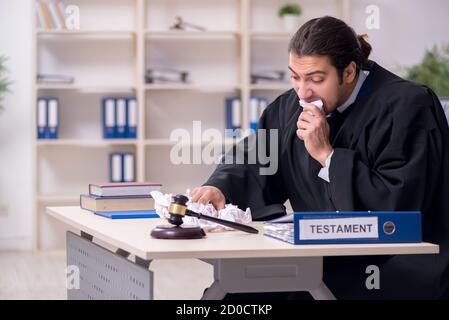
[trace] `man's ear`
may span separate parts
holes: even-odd
[[[347,84],[349,84],[353,82],[356,76],[356,70],[357,72],[356,64],[353,60],[345,69],[343,73],[343,82]]]

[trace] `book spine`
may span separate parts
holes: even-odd
[[[39,4],[41,8],[47,29],[53,29],[54,27],[47,3],[43,2],[40,2]]]
[[[52,18],[53,26],[54,24],[55,29],[62,29],[62,23],[59,18],[59,16],[56,10],[56,6],[54,2],[50,2],[49,4],[48,2],[48,6],[51,18]]]

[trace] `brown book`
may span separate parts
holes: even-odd
[[[65,15],[63,10],[64,6],[64,5],[61,1],[57,1],[59,2],[55,3],[55,8],[60,21],[61,21],[62,25],[62,29],[67,29],[66,25],[65,24]]]
[[[53,24],[51,16],[47,3],[43,2],[40,2],[39,4],[42,10],[42,12],[45,22],[47,29],[53,29],[55,26]]]

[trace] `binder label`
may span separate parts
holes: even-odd
[[[111,182],[121,182],[122,180],[122,159],[121,154],[113,154],[112,157],[112,177]]]
[[[379,238],[378,227],[378,217],[359,217],[357,218],[347,218],[325,219],[303,219],[299,220],[299,240],[319,240],[342,239],[375,239]]]
[[[124,129],[124,127],[126,123],[126,107],[125,100],[123,99],[117,99],[117,124],[119,127],[119,129]]]
[[[135,181],[134,172],[134,155],[132,154],[124,154],[124,164],[123,162],[124,168],[124,181],[127,182],[131,182]]]
[[[129,99],[128,102],[128,125],[131,127],[136,127],[137,125],[137,113],[136,100],[134,99]]]
[[[54,99],[52,99],[48,101],[48,126],[51,128],[53,128],[57,126],[58,124],[58,114],[57,116],[58,108],[58,101]]]
[[[114,111],[115,105],[115,101],[112,99],[107,99],[105,103],[105,123],[106,127],[114,127],[115,123],[115,109]]]
[[[234,128],[238,127],[236,128],[240,127],[241,123],[240,117],[241,111],[241,107],[240,100],[238,99],[236,99],[232,101],[232,125]]]
[[[38,104],[38,126],[41,127],[45,127],[47,122],[46,109],[46,100],[42,99],[39,99]]]

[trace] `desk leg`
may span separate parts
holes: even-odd
[[[220,284],[220,281],[216,280],[215,280],[210,287],[206,289],[201,299],[204,300],[222,300],[225,296],[228,293],[223,290],[223,289]]]
[[[226,293],[244,293],[267,292],[287,292],[308,291],[316,299],[333,300],[335,298],[322,280],[323,268],[323,257],[286,257],[282,258],[220,259],[202,260],[214,266],[214,281],[211,287],[205,291],[202,299],[223,299]]]
[[[332,293],[323,281],[321,283],[318,288],[312,289],[309,291],[312,296],[315,300],[336,300],[335,296]]]
[[[120,249],[116,252],[112,252],[92,242],[92,237],[84,233],[82,237],[67,231],[67,265],[71,270],[67,279],[67,298],[70,300],[101,300],[105,299],[124,300],[146,300],[153,299],[153,272],[147,269],[152,261],[145,260],[136,256],[135,263],[126,258],[131,254],[125,251]]]

